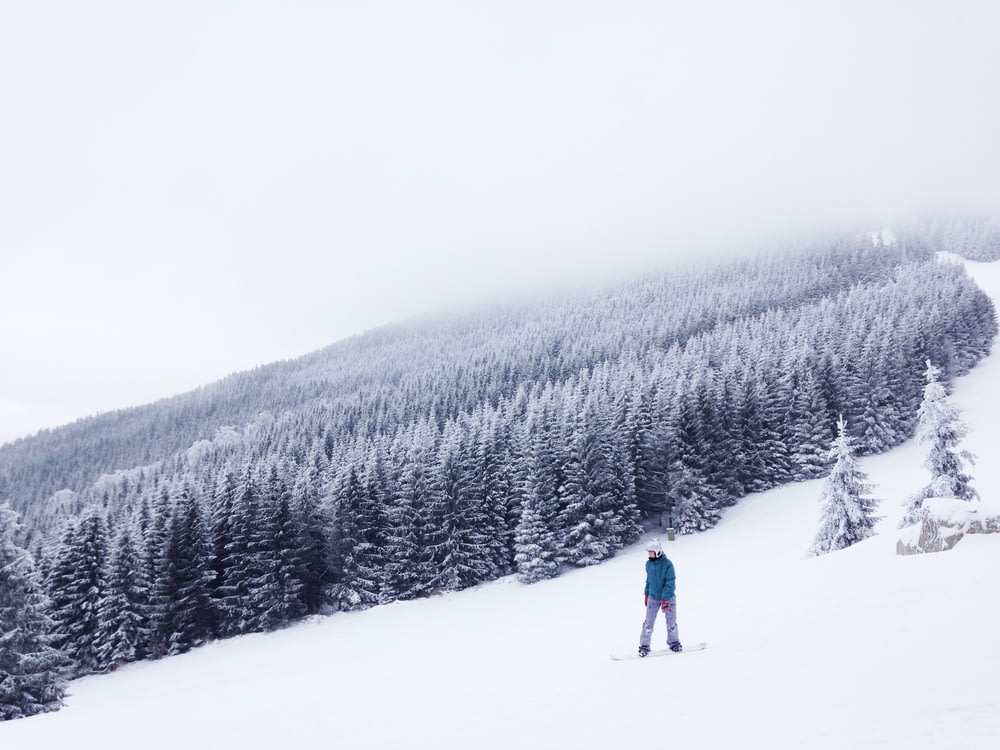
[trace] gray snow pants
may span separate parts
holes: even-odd
[[[650,647],[651,643],[651,638],[657,615],[660,611],[662,601],[649,598],[646,608],[646,614],[640,638],[640,646]],[[669,600],[670,606],[665,616],[667,631],[667,644],[674,643],[679,641],[676,617],[676,596]]]

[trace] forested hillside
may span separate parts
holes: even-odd
[[[273,364],[153,405],[86,420],[6,447],[0,451],[0,494],[22,512],[60,623],[61,646],[83,674],[132,660],[179,653],[213,638],[273,628],[315,611],[356,608],[462,588],[514,572],[529,582],[602,561],[638,537],[644,524],[666,523],[685,533],[712,527],[724,509],[748,493],[823,474],[839,416],[863,453],[882,451],[912,435],[928,359],[950,380],[987,354],[997,329],[993,306],[958,266],[937,261],[935,234],[899,232],[888,246],[863,235],[738,262],[657,274],[605,291],[449,320],[416,322],[367,333],[295,361]]]
[[[313,415],[333,443],[348,435],[381,435],[432,413],[440,421],[483,404],[495,405],[522,388],[549,381],[557,383],[584,369],[630,355],[641,358],[683,342],[718,325],[834,295],[857,284],[886,278],[904,255],[912,261],[926,259],[941,244],[928,244],[929,233],[902,238],[893,249],[876,249],[853,237],[765,257],[709,267],[677,269],[650,275],[614,289],[452,319],[413,322],[374,330],[298,359],[270,364],[147,406],[103,414],[0,447],[0,495],[20,511],[62,489],[82,490],[103,473],[145,465],[164,459],[227,426],[242,428],[263,413]]]

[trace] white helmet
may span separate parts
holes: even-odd
[[[646,550],[650,552],[654,552],[658,556],[662,555],[663,553],[662,545],[658,539],[653,539],[646,544]]]

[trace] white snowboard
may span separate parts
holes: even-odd
[[[671,655],[678,655],[703,650],[707,647],[707,642],[701,642],[692,646],[685,646],[681,652],[674,652],[667,648],[652,649],[646,657],[640,657],[637,650],[627,653],[612,653],[610,658],[617,661],[636,660],[642,658],[650,658],[658,656]]]

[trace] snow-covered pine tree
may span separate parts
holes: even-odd
[[[209,586],[214,578],[199,501],[186,487],[178,502],[173,506],[161,573],[167,578],[168,591],[172,586],[172,631],[169,636],[169,654],[182,653],[211,640],[214,615]],[[157,582],[154,581],[153,592],[157,594]],[[165,592],[159,591],[161,598]]]
[[[920,520],[924,501],[929,498],[940,497],[972,501],[978,498],[978,493],[971,485],[972,477],[964,472],[964,463],[974,463],[975,456],[967,451],[958,451],[957,447],[968,433],[968,427],[960,418],[958,408],[948,402],[945,387],[939,380],[940,372],[928,359],[925,376],[927,381],[918,415],[917,435],[920,442],[932,444],[924,464],[931,474],[931,482],[912,496],[900,524],[900,528],[916,523]]]
[[[629,448],[631,429],[629,425],[630,389],[612,381],[608,382],[600,391],[593,391],[588,399],[592,402],[588,408],[601,412],[600,422],[602,426],[598,452],[599,458],[597,464],[602,470],[595,473],[592,479],[595,494],[603,499],[607,520],[606,536],[614,552],[638,540],[643,531],[636,496],[636,474],[634,461]]]
[[[457,433],[459,429],[450,419],[443,429],[427,478],[423,500],[417,507],[418,537],[422,540],[419,555],[423,591],[424,595],[446,590],[456,590],[460,588],[457,567],[457,532],[460,526],[459,518],[466,493],[465,481],[466,477],[462,465],[460,437]]]
[[[146,639],[144,632],[146,625],[144,613],[148,603],[148,584],[143,575],[144,570],[133,540],[133,532],[128,524],[124,524],[123,528],[118,532],[109,555],[106,577],[106,590],[99,606],[100,650],[100,659],[110,669],[145,657],[142,646]]]
[[[821,514],[819,530],[808,552],[809,556],[817,556],[848,547],[873,535],[876,522],[881,518],[875,514],[878,501],[869,495],[872,489],[866,474],[861,470],[854,456],[854,452],[846,430],[846,424],[842,418],[838,422],[838,434],[831,452],[835,462],[821,494]]]
[[[385,542],[386,563],[383,570],[384,575],[381,602],[416,598],[427,594],[426,582],[431,576],[423,564],[423,541],[420,515],[422,507],[431,493],[439,432],[431,420],[425,419],[413,426],[410,430],[401,432],[394,444],[394,451],[399,462],[397,490],[387,511],[387,528]]]
[[[529,454],[520,519],[514,537],[514,560],[519,579],[527,584],[558,576],[559,566],[557,559],[559,544],[555,530],[558,511],[556,493],[559,477],[555,469],[556,461],[551,416],[542,406],[528,416],[529,432],[532,436],[532,444]]]
[[[301,468],[293,492],[293,507],[295,516],[299,519],[301,538],[299,542],[305,574],[301,596],[307,614],[317,614],[325,601],[325,588],[330,582],[330,549],[328,531],[330,525],[327,510],[321,500],[320,483],[321,469],[317,462],[326,456],[319,451],[314,451],[307,464]]]
[[[213,609],[215,613],[214,632],[216,636],[223,636],[232,632],[226,598],[231,580],[226,568],[231,559],[226,550],[233,542],[234,519],[233,514],[238,491],[237,470],[233,464],[227,463],[220,468],[211,502],[208,523],[208,542],[211,553],[211,562],[214,575],[210,590],[213,598]]]
[[[249,513],[243,517],[238,509],[236,540],[241,540],[246,551],[243,557],[240,605],[243,632],[266,632],[285,624],[283,610],[282,598],[284,594],[278,581],[297,567],[291,550],[281,550],[280,545],[293,543],[295,535],[291,528],[290,506],[281,502],[284,494],[283,481],[279,477],[275,467],[273,463],[269,468],[262,468],[261,478],[256,482],[252,498],[247,497]],[[296,595],[302,591],[288,579],[285,584],[292,585]],[[288,569],[281,571],[285,561],[291,563]],[[289,553],[283,560],[283,552]]]
[[[147,505],[148,517],[141,521],[140,527],[145,526],[145,532],[141,538],[140,552],[142,559],[142,576],[148,587],[144,605],[145,626],[142,632],[141,650],[145,658],[156,659],[165,655],[168,647],[166,641],[171,631],[171,625],[163,619],[169,615],[169,607],[164,607],[164,603],[169,604],[169,599],[158,601],[153,589],[160,577],[162,552],[166,545],[167,541],[171,502],[169,489],[165,487],[156,487],[151,501]]]
[[[804,481],[822,476],[829,468],[829,446],[832,438],[827,415],[827,406],[824,399],[819,381],[813,369],[807,364],[801,372],[795,386],[791,410],[789,417],[791,424],[793,481]]]
[[[558,573],[559,566],[556,560],[556,541],[545,514],[546,503],[536,494],[532,493],[526,498],[522,508],[521,517],[515,536],[515,561],[518,577],[521,581],[528,584],[555,577]]]
[[[763,486],[770,487],[777,486],[793,479],[792,463],[790,452],[790,440],[787,434],[788,414],[792,401],[792,386],[790,374],[782,368],[776,352],[771,352],[768,358],[772,360],[761,369],[760,412],[760,425],[761,431],[758,441],[758,449],[761,453],[765,467],[765,478]]]
[[[512,555],[514,534],[520,509],[520,498],[514,489],[518,481],[517,476],[525,463],[517,448],[521,444],[512,427],[502,414],[492,409],[481,409],[475,414],[473,456],[476,490],[483,511],[486,551],[494,577],[508,575],[513,569]]]
[[[703,446],[706,441],[699,411],[696,390],[700,384],[692,384],[691,388],[680,387],[677,391],[675,403],[669,421],[671,432],[669,453],[670,459],[666,476],[666,492],[670,507],[669,514],[669,523],[681,533],[691,533],[704,530],[715,525],[721,516],[723,500],[721,493],[707,480],[703,463]]]
[[[333,604],[342,611],[368,608],[378,604],[382,580],[383,546],[379,538],[385,532],[379,506],[370,504],[370,499],[359,464],[363,459],[357,455],[345,465],[336,479],[332,497],[334,505],[334,555],[339,581],[331,587]]]
[[[717,488],[723,504],[729,506],[746,493],[737,478],[737,464],[740,453],[740,438],[736,405],[737,399],[737,372],[742,364],[729,360],[725,367],[714,368],[706,374],[706,386],[702,389],[699,407],[703,411],[704,428],[709,436],[704,446],[705,454],[703,464],[707,472],[706,478]]]
[[[607,484],[611,478],[602,477],[610,472],[602,458],[597,414],[586,406],[581,386],[577,385],[563,398],[563,413],[560,422],[560,452],[562,484],[556,489],[561,505],[556,521],[559,537],[559,561],[580,567],[597,564],[611,555],[615,548],[607,537],[613,516],[610,502],[605,502],[602,480]]]
[[[631,426],[632,432],[628,447],[633,457],[635,476],[635,493],[637,505],[646,522],[663,519],[669,508],[666,491],[667,466],[670,458],[665,448],[669,443],[665,420],[662,418],[667,408],[668,398],[663,389],[657,389],[654,382],[641,389],[637,396]]]
[[[762,390],[759,377],[752,368],[744,377],[740,385],[736,405],[737,423],[739,438],[739,456],[736,472],[736,479],[746,492],[763,492],[775,485],[767,469],[767,458],[761,446],[764,431],[762,397]]]
[[[53,603],[53,613],[59,635],[54,645],[73,661],[72,675],[81,676],[104,671],[108,667],[101,658],[102,646],[97,639],[101,631],[99,620],[100,605],[105,589],[107,538],[106,524],[99,509],[91,509],[66,531],[46,585]]]
[[[272,466],[262,510],[261,525],[264,532],[262,538],[264,542],[261,553],[262,563],[262,576],[254,585],[262,601],[262,609],[254,629],[267,632],[284,626],[306,614],[302,598],[305,577],[303,537],[298,517],[292,512],[290,491],[285,482],[285,477],[291,475],[287,467]]]
[[[67,687],[62,671],[66,665],[66,658],[51,645],[53,624],[47,613],[49,602],[45,595],[31,555],[15,542],[19,526],[16,513],[5,505],[0,507],[0,721],[25,717],[60,708]]]
[[[434,502],[442,504],[437,516],[444,520],[440,527],[448,530],[450,538],[445,546],[447,553],[442,565],[444,576],[442,582],[447,589],[461,589],[499,577],[491,543],[496,533],[495,516],[485,504],[482,476],[477,470],[473,429],[470,420],[449,421],[444,428],[436,466],[435,495]]]
[[[229,515],[221,562],[221,581],[217,581],[217,604],[220,621],[219,629],[224,637],[252,632],[255,621],[260,611],[253,589],[253,582],[261,576],[260,542],[261,527],[260,494],[259,483],[251,465],[248,461],[241,470]]]

